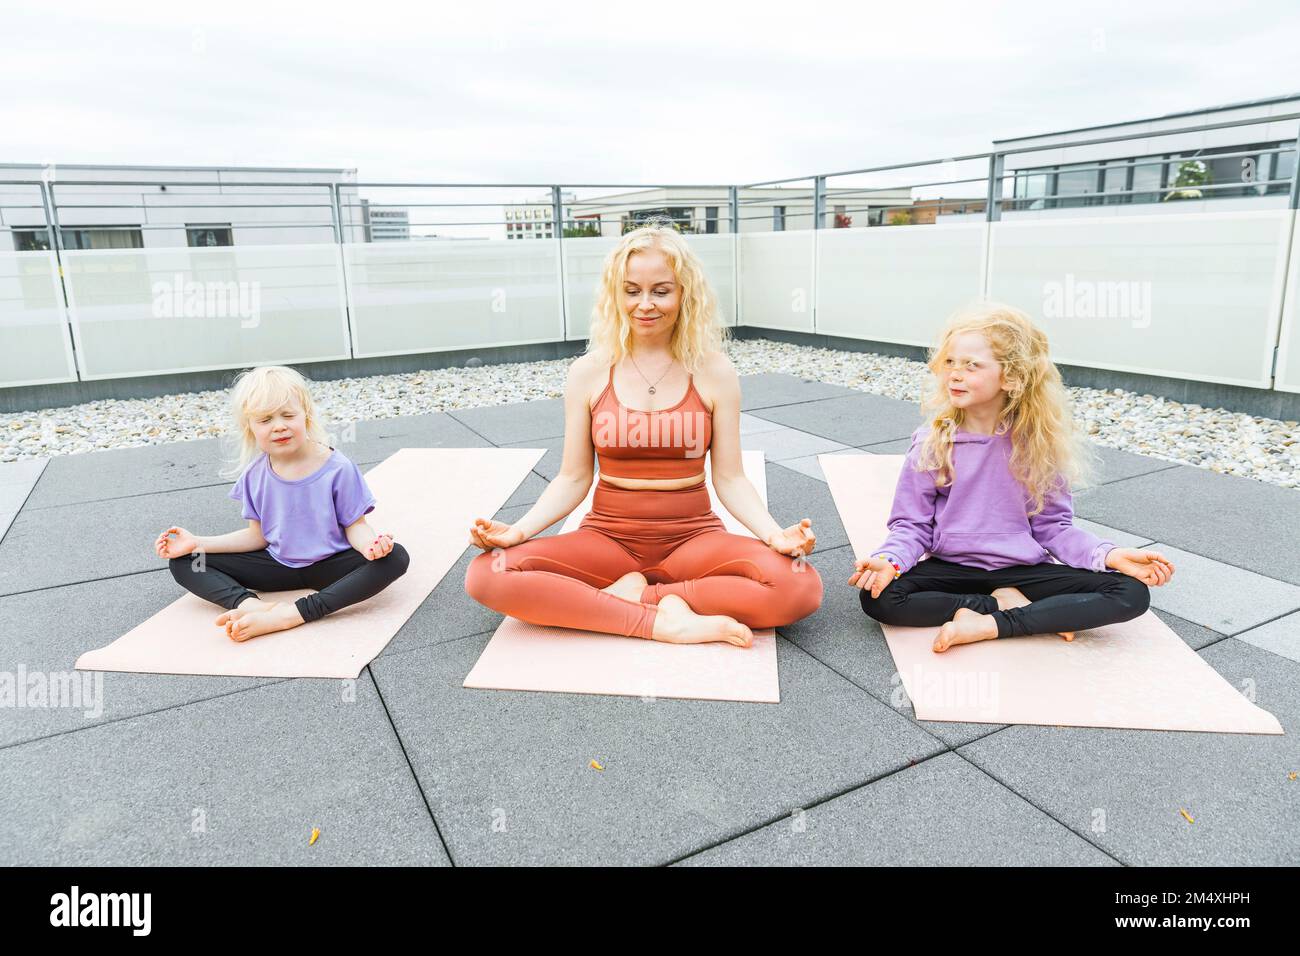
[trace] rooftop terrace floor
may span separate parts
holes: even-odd
[[[743,445],[766,452],[769,508],[783,526],[810,516],[819,541],[812,560],[827,586],[819,611],[778,633],[780,705],[463,689],[461,683],[502,618],[468,598],[462,585],[472,546],[357,681],[351,701],[342,682],[104,673],[102,716],[69,708],[0,708],[0,864],[838,864],[1300,864],[1300,748],[1300,491],[1104,448],[1101,484],[1076,498],[1079,520],[1124,545],[1156,544],[1179,569],[1170,585],[1152,590],[1153,608],[1212,667],[1281,721],[1284,737],[915,721],[880,629],[863,614],[848,579],[854,558],[815,456],[826,452],[902,453],[919,416],[913,404],[780,373],[743,376]],[[181,594],[150,542],[171,523],[210,535],[241,526],[213,439],[18,462],[0,470],[12,520],[0,543],[0,671],[70,672],[79,653],[111,642]],[[507,522],[525,513],[557,471],[562,443],[562,401],[554,400],[363,422],[343,451],[366,470],[402,447],[545,447],[547,452],[497,515]]]

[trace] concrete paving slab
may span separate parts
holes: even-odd
[[[922,422],[919,408],[916,404],[862,392],[854,393],[837,397],[761,409],[755,413],[765,419],[816,434],[847,445],[856,446],[896,439],[908,438]]]
[[[1151,589],[1151,605],[1226,635],[1232,635],[1300,608],[1300,587],[1176,548],[1164,541],[1155,541],[1148,548],[1160,552],[1173,563],[1175,570],[1172,579],[1165,585]]]

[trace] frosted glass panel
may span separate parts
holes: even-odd
[[[588,335],[605,257],[617,243],[618,238],[591,238],[564,239],[563,247],[568,335],[569,339],[585,339]],[[704,271],[716,297],[719,322],[729,326],[735,326],[735,300],[733,276],[734,237],[730,235],[687,235],[686,239],[703,264]]]
[[[876,341],[926,346],[932,344],[951,312],[980,298],[985,223],[825,230],[818,231],[818,261],[817,332]]]
[[[740,275],[741,323],[747,326],[813,332],[813,230],[788,231],[740,234]]]
[[[338,246],[305,243],[297,245],[80,251],[64,252],[63,260],[82,377],[89,379],[349,358]]]
[[[1282,210],[1214,214],[992,223],[990,297],[1019,306],[1040,322],[1051,339],[1054,360],[1061,363],[1267,388],[1279,286],[1290,213]]]
[[[1300,217],[1293,224],[1294,235],[1291,248],[1290,267],[1285,306],[1283,313],[1277,372],[1274,388],[1290,392],[1300,392]]]
[[[0,387],[72,381],[76,378],[68,326],[58,281],[54,254],[46,251],[0,253]]]
[[[406,242],[360,243],[344,245],[355,350],[358,357],[555,341],[562,340],[558,254],[555,241],[527,240],[423,240]]]

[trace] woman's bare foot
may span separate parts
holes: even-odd
[[[239,604],[237,609],[226,611],[214,621],[217,626],[225,627],[228,622],[232,620],[232,615],[240,616],[256,611],[268,610],[274,607],[276,602],[272,602],[257,598],[248,598]]]
[[[717,642],[726,642],[741,647],[751,647],[753,640],[752,630],[729,616],[721,615],[706,616],[696,614],[684,599],[676,595],[666,595],[660,600],[654,622],[653,639],[657,641],[682,644]]]
[[[630,601],[640,603],[643,592],[648,585],[648,579],[639,571],[633,571],[621,577],[603,590]]]
[[[1013,587],[996,588],[990,593],[998,602],[999,609],[1004,610],[1011,608],[1026,606],[1032,602],[1017,588]],[[1072,641],[1075,636],[1075,632],[1062,631],[1058,633],[1067,641]]]
[[[952,621],[942,625],[933,645],[933,652],[942,653],[955,644],[962,644],[997,638],[997,622],[989,615],[981,614],[969,608],[959,608]]]
[[[221,616],[227,619],[224,624],[228,637],[237,642],[242,642],[257,636],[298,626],[305,622],[294,603],[275,602],[268,608],[245,612],[244,605]]]

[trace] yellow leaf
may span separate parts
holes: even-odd
[[[319,828],[313,828],[309,842],[309,846],[313,845],[317,840],[319,836],[320,832]]]
[[[598,762],[594,758],[590,762],[590,767],[594,769],[599,771],[603,771],[604,767]]]
[[[1180,812],[1183,817],[1190,823],[1194,823],[1194,820],[1188,813],[1185,809],[1180,808]]]

